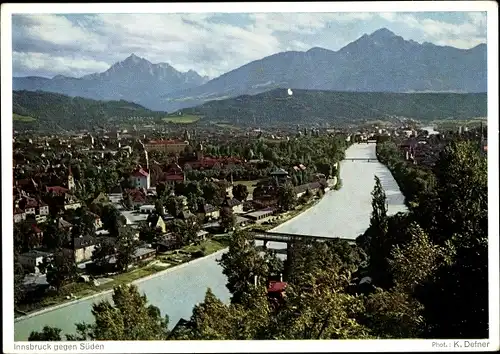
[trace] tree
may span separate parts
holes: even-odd
[[[410,241],[404,245],[395,245],[392,250],[390,259],[388,261],[389,266],[394,279],[395,286],[409,293],[413,293],[416,287],[423,284],[428,278],[432,276],[442,264],[451,262],[451,246],[446,249],[438,245],[432,244],[429,237],[421,227],[417,223],[412,223],[408,229],[412,236]]]
[[[175,218],[179,217],[180,214],[183,208],[183,204],[181,198],[177,196],[168,196],[165,202],[167,212]]]
[[[191,193],[189,193],[187,197],[187,203],[189,210],[193,213],[197,213],[201,207],[205,204],[204,198],[198,195]]]
[[[14,247],[19,253],[27,252],[33,249],[37,243],[36,238],[32,230],[31,225],[29,221],[22,221],[22,222],[14,224]]]
[[[62,286],[74,279],[77,273],[76,270],[76,266],[71,256],[65,253],[62,249],[58,249],[54,254],[53,260],[52,258],[46,267],[46,277],[47,281],[50,285],[55,287],[58,292],[59,292]]]
[[[78,213],[76,218],[74,218],[72,232],[73,237],[88,236],[93,236],[96,230],[94,217],[89,213],[87,208],[78,209]]]
[[[248,190],[247,186],[242,184],[238,184],[234,186],[232,192],[235,198],[241,201],[245,201],[247,198],[249,193]]]
[[[156,187],[157,198],[163,200],[165,200],[168,196],[172,190],[172,189],[170,186],[163,182],[159,183],[158,183]]]
[[[222,229],[226,232],[234,227],[236,222],[236,217],[233,212],[233,210],[229,207],[223,207],[222,209],[221,207],[220,220],[220,225]]]
[[[385,290],[378,288],[365,299],[365,310],[360,317],[360,322],[367,326],[377,338],[418,338],[422,336],[424,328],[423,307],[410,293],[405,292],[402,288],[397,287],[390,290]]]
[[[234,304],[226,305],[216,298],[210,289],[207,290],[205,300],[201,303],[195,306],[193,313],[188,324],[183,331],[176,331],[173,335],[173,339],[208,340],[212,339],[219,340],[236,340],[267,339],[268,329],[273,327],[269,324],[270,307],[267,300],[265,288],[261,287],[256,288],[252,287],[249,293],[244,296],[241,304]]]
[[[97,267],[102,268],[106,267],[109,264],[111,256],[114,255],[116,251],[115,246],[111,241],[105,240],[98,243],[92,253],[92,261]]]
[[[375,184],[374,188],[372,192],[372,214],[370,220],[370,226],[382,233],[386,232],[387,208],[387,200],[385,192],[381,184],[381,182],[378,176],[375,176]]]
[[[119,235],[117,239],[116,252],[116,264],[118,268],[122,271],[126,271],[133,261],[134,254],[138,247],[140,243],[135,238],[134,232],[130,229],[125,227],[119,228]]]
[[[254,242],[245,231],[238,230],[233,233],[229,246],[228,252],[224,253],[218,262],[223,267],[223,274],[227,276],[228,281],[226,286],[232,295],[231,302],[236,303],[241,302],[243,295],[248,292],[251,285],[254,284],[255,276],[258,277],[259,282],[264,281],[268,273],[268,267],[265,261],[259,254],[255,247]]]
[[[155,202],[155,212],[158,216],[163,217],[165,216],[165,212],[163,202],[162,204],[161,200],[157,199]]]
[[[124,206],[128,209],[132,209],[133,207],[133,203],[131,195],[127,193],[125,193],[123,198],[123,202]]]
[[[124,225],[123,218],[121,214],[118,209],[117,209],[112,205],[106,205],[103,209],[103,213],[101,217],[104,229],[109,230],[110,236],[114,237],[118,237],[120,226]]]
[[[206,202],[216,207],[221,205],[224,200],[226,192],[224,187],[222,185],[212,182],[204,182],[202,185],[203,197]]]
[[[448,145],[441,155],[436,173],[439,199],[435,209],[438,223],[431,240],[440,245],[451,245],[454,252],[453,260],[439,268],[429,281],[416,291],[417,297],[425,307],[424,313],[427,324],[426,336],[432,338],[487,338],[489,329],[488,318],[488,243],[487,166],[486,159],[472,142],[459,142]],[[452,310],[457,308],[464,309],[460,311]],[[448,316],[440,315],[449,312]]]
[[[102,301],[93,305],[92,313],[95,320],[93,324],[89,324],[83,323],[77,324],[77,335],[67,335],[68,340],[86,341],[89,340],[112,340],[116,341],[139,340],[166,340],[168,336],[168,316],[162,318],[160,311],[157,307],[147,304],[147,297],[139,293],[136,285],[114,287],[113,305],[108,301]]]
[[[23,267],[22,266],[19,261],[17,252],[15,252],[14,255],[14,303],[17,304],[23,299],[24,292],[23,287],[24,276],[25,276]]]
[[[58,328],[48,326],[44,326],[41,332],[33,331],[31,333],[28,339],[28,341],[62,341],[62,339],[61,334],[62,330]]]
[[[296,194],[293,187],[290,183],[286,183],[286,184],[279,186],[277,196],[277,203],[279,208],[283,211],[287,211],[291,209],[295,206],[296,200]]]

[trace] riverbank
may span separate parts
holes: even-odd
[[[167,252],[158,256],[146,265],[139,266],[125,273],[118,274],[114,276],[109,276],[110,280],[96,287],[88,283],[72,283],[67,285],[64,292],[44,299],[40,303],[35,303],[31,309],[19,308],[15,310],[15,321],[23,319],[73,304],[77,302],[86,300],[112,292],[115,286],[134,283],[138,281],[162,274],[167,271],[178,269],[182,266],[197,260],[204,259],[222,250],[227,248],[227,241],[218,238],[205,241],[196,246],[185,246],[179,250]],[[192,254],[205,247],[206,255],[201,257],[193,258]],[[68,293],[72,294],[71,298],[65,297]],[[19,312],[24,315],[18,316]]]
[[[17,322],[49,312],[65,307],[73,305],[77,303],[106,295],[112,293],[114,289],[108,289],[97,293],[74,300],[69,301],[53,306],[32,312],[14,319],[14,322]],[[204,260],[212,258],[224,253],[227,249],[227,247],[217,251],[206,256],[197,258],[192,260],[157,272],[141,278],[135,280],[127,284],[132,284],[136,285],[148,280],[158,277],[163,276],[171,272],[181,269],[186,266],[195,264]]]

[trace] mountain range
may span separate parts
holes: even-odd
[[[425,42],[421,44],[411,40],[406,40],[383,27],[370,35],[366,34],[337,51],[316,47],[304,52],[296,51],[281,52],[249,63],[211,80],[192,71],[180,73],[168,64],[152,64],[145,59],[132,55],[123,61],[115,64],[104,73],[87,75],[81,78],[73,78],[57,76],[51,79],[35,77],[13,78],[14,90],[40,90],[104,100],[119,99],[133,101],[151,109],[173,111],[198,105],[208,101],[261,93],[277,88],[314,90],[373,92],[487,92],[486,43],[469,49],[460,49],[448,46],[440,46]]]
[[[167,63],[153,64],[145,59],[133,54],[122,61],[115,63],[106,72],[92,74],[77,78],[58,75],[51,79],[39,77],[13,77],[13,90],[44,91],[63,94],[76,97],[83,97],[98,100],[121,100],[132,101],[148,107],[153,106],[158,99],[159,93],[166,93],[198,86],[208,81],[208,77],[203,77],[194,71],[180,72]]]

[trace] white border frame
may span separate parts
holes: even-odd
[[[13,246],[12,232],[13,228],[12,207],[12,118],[12,28],[11,17],[12,13],[154,13],[182,12],[186,13],[217,12],[231,13],[252,12],[394,12],[487,11],[488,61],[488,130],[489,246],[489,293],[490,335],[488,348],[461,348],[462,351],[491,351],[499,348],[499,272],[498,183],[499,179],[498,164],[498,22],[497,2],[492,1],[419,1],[417,2],[380,2],[330,3],[326,2],[292,3],[176,3],[146,4],[142,3],[108,4],[2,4],[1,19],[1,31],[2,135],[2,206],[3,262],[3,350],[7,353],[19,353],[27,351],[14,350],[13,307],[13,255],[11,251]],[[74,353],[107,352],[112,353],[135,352],[161,353],[168,352],[253,352],[288,351],[292,352],[315,351],[319,352],[398,351],[455,351],[453,340],[441,341],[449,345],[444,348],[434,348],[431,340],[374,340],[366,341],[346,340],[344,341],[211,341],[169,342],[165,344],[156,342],[91,342],[103,344],[104,349],[87,349],[78,345],[78,349],[65,351]],[[42,353],[54,353],[54,341],[51,349],[32,351]],[[59,344],[75,344],[75,342],[62,342]],[[16,344],[26,344],[26,342],[16,342]]]

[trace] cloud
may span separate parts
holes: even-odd
[[[88,73],[104,71],[109,68],[108,63],[101,61],[96,61],[92,59],[86,58],[56,57],[48,54],[38,53],[23,53],[13,52],[13,59],[20,72],[43,72],[48,73],[53,72],[54,68],[59,68],[58,73],[59,74],[70,76],[82,76]]]
[[[485,40],[486,32],[486,18],[484,13],[468,13],[463,16],[465,20],[446,21],[409,13],[278,13],[226,14],[195,13],[189,14],[147,14],[13,15],[13,70],[15,75],[34,75],[53,76],[57,74],[77,76],[105,70],[115,62],[123,60],[132,53],[144,57],[154,63],[167,62],[180,71],[195,70],[202,75],[214,77],[250,62],[281,51],[290,50],[307,50],[319,44],[330,49],[338,49],[365,33],[389,25],[394,32],[410,39],[469,48]]]
[[[426,41],[441,45],[447,45],[454,46],[458,48],[467,49],[477,45],[486,41],[486,14],[479,12],[467,13],[468,21],[457,23],[453,23],[446,21],[441,21],[430,18],[426,18],[422,19],[413,14],[399,13],[381,13],[378,15],[388,22],[402,24],[406,27],[420,32],[422,41]]]

